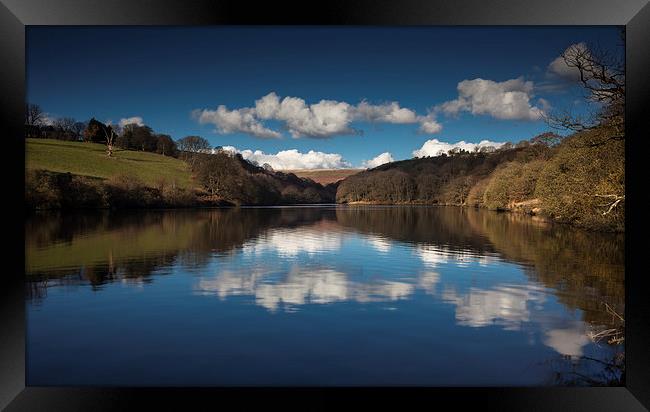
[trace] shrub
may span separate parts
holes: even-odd
[[[49,209],[58,208],[61,206],[60,197],[60,193],[58,189],[51,181],[50,176],[47,172],[39,170],[30,170],[26,172],[25,181],[25,199],[27,208],[32,209]]]
[[[489,177],[480,180],[474,184],[470,190],[467,197],[466,202],[466,206],[479,207],[484,207],[484,194],[487,187],[490,181]]]
[[[108,200],[111,207],[118,208],[130,208],[147,207],[164,206],[158,189],[146,187],[136,176],[126,174],[118,174],[108,179],[105,184]]]
[[[161,192],[163,202],[165,206],[170,207],[188,207],[196,204],[196,196],[192,191],[175,186],[166,186]]]
[[[25,195],[26,207],[30,209],[61,209],[84,208],[102,208],[108,206],[106,193],[101,183],[96,180],[80,176],[74,176],[69,173],[57,173],[40,170],[31,170],[26,172],[25,187]]]
[[[594,144],[596,134],[608,134],[606,129],[579,133],[566,140],[559,148],[558,153],[542,168],[536,188],[536,195],[541,199],[544,212],[556,220],[591,229],[618,231],[624,231],[624,205],[621,201],[609,211],[609,207],[614,203],[616,196],[625,196],[625,166],[624,141],[601,139],[600,143]]]
[[[533,199],[535,195],[536,185],[541,171],[547,163],[543,160],[534,160],[527,163],[513,162],[509,162],[496,169],[491,175],[483,193],[483,205],[488,208],[498,210],[508,210],[513,209],[515,203]]]
[[[499,167],[492,174],[485,190],[483,197],[483,203],[487,208],[495,210],[506,210],[511,201],[516,195],[514,189],[513,181],[521,174],[523,166],[520,162],[509,162]]]

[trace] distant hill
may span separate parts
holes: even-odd
[[[359,173],[365,169],[302,169],[300,170],[285,170],[285,172],[294,174],[299,177],[308,178],[320,184],[325,185],[338,182],[350,176]]]

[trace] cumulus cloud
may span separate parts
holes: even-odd
[[[143,118],[139,116],[134,116],[132,117],[124,118],[120,119],[118,123],[120,127],[123,127],[128,124],[135,124],[139,126],[143,126],[144,125]]]
[[[402,124],[416,123],[419,120],[417,114],[412,110],[400,107],[399,102],[393,102],[376,105],[369,104],[367,101],[361,101],[356,107],[356,115],[361,119],[369,121]]]
[[[564,80],[572,82],[576,82],[580,80],[580,71],[575,67],[568,66],[562,55],[554,59],[547,67],[547,73],[552,76],[558,77]],[[584,53],[588,55],[589,52],[585,43],[581,42],[569,46],[563,53],[570,57],[571,56],[577,53]]]
[[[349,125],[352,120],[353,114],[353,109],[348,103],[329,100],[322,100],[317,104],[307,105],[303,99],[295,97],[285,97],[280,104],[274,118],[285,122],[290,134],[295,138],[307,136],[308,137],[323,138],[338,135],[354,134],[358,133],[353,129]]]
[[[411,109],[400,107],[399,102],[392,102],[375,105],[370,104],[366,101],[363,101],[355,107],[356,118],[363,120],[374,122],[380,122],[396,124],[409,124],[420,123],[419,131],[423,133],[432,134],[439,133],[442,129],[442,125],[436,121],[434,114],[431,113],[425,116],[417,115],[417,113]]]
[[[457,115],[463,111],[469,112],[475,115],[489,115],[497,119],[512,120],[539,120],[544,112],[541,108],[531,105],[534,85],[532,81],[525,81],[521,78],[513,79],[502,82],[498,82],[478,78],[471,80],[464,80],[458,84],[457,89],[459,94],[458,98],[442,104],[437,108],[448,115]]]
[[[210,110],[206,109],[194,112],[194,115],[201,124],[210,123],[216,125],[218,133],[225,134],[239,132],[262,138],[277,138],[282,137],[280,133],[265,127],[256,119],[254,110],[249,108],[238,109],[229,111],[225,105],[219,105],[216,110]]]
[[[276,170],[311,169],[329,169],[350,168],[351,164],[343,159],[342,155],[334,153],[327,153],[311,150],[306,153],[299,152],[298,150],[294,149],[280,151],[275,154],[268,154],[258,150],[253,151],[248,149],[240,150],[232,146],[226,146],[221,149],[227,151],[234,153],[240,153],[244,159],[255,162],[260,165],[266,163],[272,166]]]
[[[412,153],[414,157],[438,156],[439,155],[455,148],[458,148],[472,152],[478,147],[479,149],[483,147],[492,147],[497,148],[503,145],[505,142],[495,142],[487,140],[483,140],[478,143],[473,143],[462,141],[451,143],[441,141],[437,139],[432,139],[426,141],[421,148],[413,151]]]
[[[427,133],[438,133],[442,127],[430,116],[420,116],[413,110],[402,107],[395,101],[378,104],[372,104],[364,100],[356,105],[341,101],[331,100],[322,100],[310,105],[303,98],[288,96],[281,98],[274,91],[254,101],[255,106],[229,110],[221,104],[216,110],[204,109],[194,110],[194,115],[201,124],[210,123],[216,125],[218,133],[230,133],[241,132],[257,137],[281,137],[281,132],[264,127],[263,121],[279,121],[292,137],[327,138],[338,135],[361,134],[360,130],[354,128],[350,125],[356,121],[379,122],[397,124],[409,124],[420,123],[420,131]]]
[[[275,92],[272,92],[255,101],[255,111],[258,116],[262,119],[270,119],[274,117],[277,113],[280,107],[280,100]]]
[[[385,152],[378,155],[372,159],[365,161],[362,163],[363,167],[371,169],[379,166],[386,163],[393,162],[394,160],[391,153],[387,152]]]
[[[420,125],[419,132],[429,134],[434,134],[439,133],[442,129],[442,125],[436,121],[433,117],[429,116],[424,117],[420,117]]]

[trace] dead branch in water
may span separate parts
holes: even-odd
[[[597,342],[608,337],[607,342],[610,344],[619,344],[625,341],[624,332],[624,325],[625,321],[623,317],[614,310],[610,305],[605,302],[603,302],[605,306],[606,312],[610,314],[621,322],[622,322],[622,326],[618,328],[613,328],[602,330],[596,333],[592,332],[589,332],[588,335],[592,341]]]

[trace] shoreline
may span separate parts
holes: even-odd
[[[580,226],[567,222],[558,221],[543,215],[543,213],[532,213],[524,210],[508,209],[491,209],[483,207],[469,205],[447,204],[407,203],[356,202],[347,202],[345,203],[296,204],[258,205],[247,205],[225,204],[209,206],[179,206],[157,207],[100,207],[93,208],[89,207],[85,208],[42,208],[36,209],[26,208],[27,216],[43,212],[47,213],[52,212],[72,213],[100,211],[116,212],[123,211],[168,211],[215,210],[234,209],[295,208],[344,207],[348,206],[353,207],[453,207],[462,209],[469,208],[496,213],[507,213],[520,216],[527,216],[534,220],[544,223],[562,225],[589,232],[618,234],[625,233],[625,231],[599,230]]]

